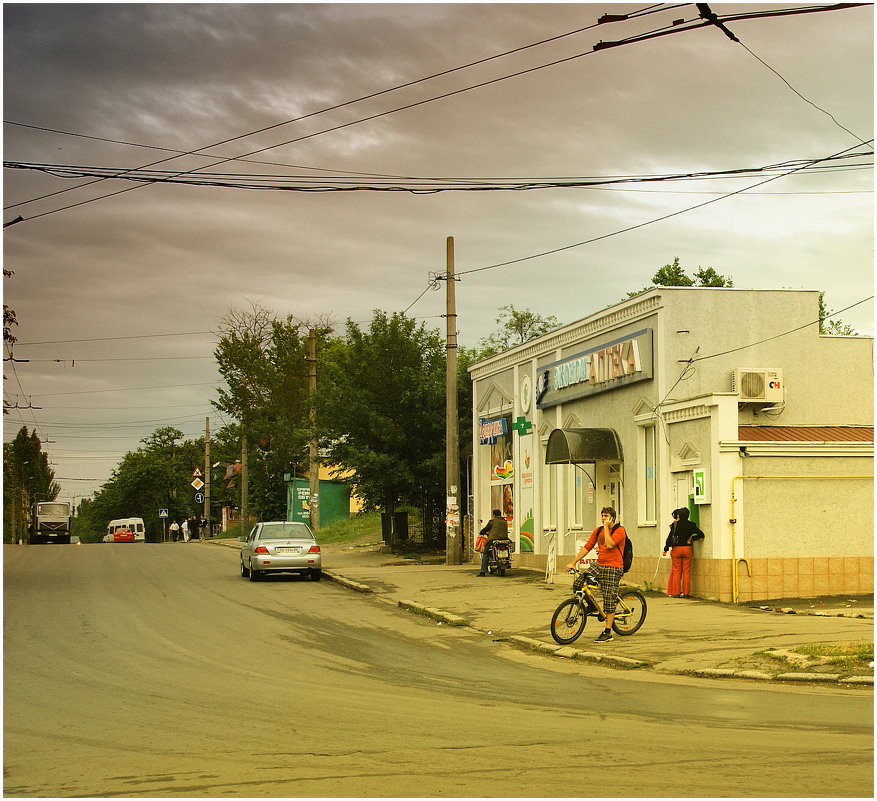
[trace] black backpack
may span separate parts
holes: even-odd
[[[622,557],[623,559],[623,573],[627,573],[632,565],[633,555],[633,548],[630,537],[626,535],[624,544]]]

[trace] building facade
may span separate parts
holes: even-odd
[[[686,506],[706,537],[695,545],[691,593],[696,596],[730,602],[873,592],[873,338],[818,335],[818,291],[675,287],[658,287],[472,366],[474,443],[472,512],[475,531],[498,507],[509,521],[521,564],[561,571],[600,520],[601,507],[614,506],[635,547],[635,560],[627,580],[665,589],[670,560],[660,558],[675,507]]]

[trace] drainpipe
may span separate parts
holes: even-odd
[[[731,525],[732,579],[732,602],[737,605],[739,598],[739,592],[738,571],[740,562],[745,563],[749,577],[751,577],[751,570],[748,560],[736,557],[736,517],[735,510],[736,496],[734,486],[735,482],[749,479],[760,480],[770,479],[775,480],[838,479],[866,479],[873,480],[873,476],[861,474],[853,475],[831,475],[819,474],[817,475],[737,475],[731,481],[731,517],[729,521]]]

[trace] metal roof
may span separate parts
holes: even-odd
[[[874,426],[738,426],[738,437],[740,441],[758,442],[874,442]]]

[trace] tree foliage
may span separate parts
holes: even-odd
[[[181,431],[171,427],[161,427],[140,442],[144,445],[136,451],[127,453],[110,478],[95,495],[91,503],[81,506],[81,512],[92,538],[101,534],[111,519],[130,517],[142,517],[146,525],[148,540],[158,540],[162,528],[157,514],[160,508],[168,509],[168,522],[202,514],[203,506],[194,502],[194,491],[190,484],[194,468],[204,468],[204,439],[185,440]]]
[[[419,504],[425,491],[441,497],[444,489],[445,344],[439,335],[399,313],[390,316],[377,310],[368,330],[361,330],[357,324],[348,320],[344,340],[334,342],[322,364],[321,377],[318,383],[319,415],[323,436],[332,461],[355,473],[351,480],[357,493],[369,508],[383,507],[390,514],[400,502]]]
[[[652,285],[637,291],[629,292],[625,298],[634,297],[657,286],[667,286],[733,287],[733,282],[730,276],[725,276],[718,273],[711,267],[703,268],[699,266],[693,277],[686,274],[679,262],[678,255],[672,263],[663,265],[652,277]]]
[[[214,354],[227,387],[219,390],[219,398],[214,402],[215,408],[240,422],[240,432],[246,435],[248,447],[249,502],[253,513],[264,518],[284,518],[286,513],[286,492],[283,480],[284,473],[303,473],[307,466],[307,451],[311,433],[308,367],[309,331],[313,329],[322,347],[331,330],[331,323],[324,318],[309,322],[289,316],[284,320],[277,320],[271,312],[259,303],[251,303],[250,309],[232,309],[221,321],[219,343]]]
[[[42,451],[42,443],[36,431],[28,433],[27,427],[22,427],[13,440],[3,444],[3,497],[4,519],[4,539],[11,542],[23,537],[26,530],[25,524],[30,506],[39,501],[51,501],[56,499],[60,491],[60,486],[55,480],[55,474],[48,462],[48,455]]]
[[[478,355],[480,359],[488,358],[492,356],[536,338],[558,327],[560,322],[553,315],[543,316],[528,309],[516,310],[512,304],[500,306],[495,321],[499,328],[487,337],[480,340]]]
[[[828,319],[832,314],[825,302],[825,292],[821,291],[818,298],[819,320],[819,333],[822,334],[840,336],[858,336],[852,325],[845,323],[839,319]]]

